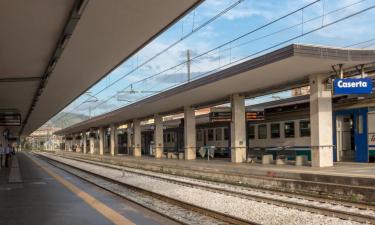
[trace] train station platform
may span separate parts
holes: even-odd
[[[0,225],[44,225],[80,224],[84,225],[88,224],[93,225],[98,224],[102,225],[107,224],[176,224],[173,222],[163,217],[102,189],[95,186],[49,164],[28,153],[19,152],[12,160],[10,167],[0,169]]]
[[[316,195],[341,199],[358,202],[369,202],[375,205],[375,164],[357,163],[335,163],[334,167],[322,168],[315,168],[307,166],[277,165],[272,164],[264,165],[257,163],[249,163],[233,164],[228,161],[219,159],[207,161],[208,160],[195,160],[189,161],[173,159],[157,159],[150,157],[144,157],[136,158],[131,156],[119,155],[115,156],[105,155],[102,156],[72,152],[58,151],[57,154],[61,156],[82,160],[89,160],[96,163],[101,163],[105,166],[124,166],[141,169],[184,176],[208,180],[275,190],[278,191],[285,191],[300,194]]]

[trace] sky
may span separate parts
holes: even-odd
[[[270,0],[206,0],[201,4],[109,74],[94,86],[86,93],[79,97],[62,111],[82,114],[88,116],[95,116],[105,113],[187,82],[187,53],[189,49],[191,61],[190,66],[192,80],[207,75],[293,43],[320,45],[340,47],[375,48],[375,8],[359,13],[363,10],[375,6],[375,0]],[[264,96],[250,101],[248,105],[273,99],[270,96]],[[61,120],[69,120],[68,116],[58,114],[54,117]],[[286,91],[279,95],[283,98],[290,96]],[[272,24],[264,26],[276,20]],[[347,19],[343,18],[353,15]]]

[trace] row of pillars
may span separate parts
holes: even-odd
[[[246,152],[245,135],[246,137],[245,118],[244,97],[239,95],[233,95],[232,97],[233,113],[232,140],[238,140],[232,142],[232,154],[237,156],[233,158],[233,162],[243,162],[246,156]],[[196,133],[195,110],[193,107],[186,106],[184,109],[184,126],[185,160],[194,160],[196,157]],[[154,132],[155,154],[155,158],[162,158],[164,148],[163,143],[163,116],[155,113],[154,118]],[[130,132],[127,132],[127,141],[128,145],[132,143],[133,156],[140,157],[141,155],[141,121],[137,119],[132,120],[133,141]],[[116,155],[117,153],[116,126],[111,124],[110,131],[110,155]],[[98,128],[99,134],[99,155],[104,155],[104,127]],[[94,137],[89,137],[90,148],[88,150],[86,144],[83,144],[83,153],[86,154],[89,150],[91,154],[94,154],[95,145],[95,141]],[[83,143],[86,143],[87,137],[86,132],[82,132]],[[75,143],[73,135],[73,143]],[[239,146],[235,145],[239,143]]]
[[[332,113],[331,92],[325,82],[326,78],[319,75],[310,76],[310,113],[311,135],[312,167],[325,167],[333,165],[332,127]],[[234,93],[231,97],[232,118],[231,125],[231,161],[237,163],[246,161],[246,124],[245,101],[245,97]],[[196,157],[196,132],[195,109],[187,105],[184,109],[184,136],[185,160],[194,160]],[[163,117],[157,113],[154,117],[154,132],[155,154],[155,158],[161,158],[163,153]],[[141,124],[139,119],[132,120],[133,140],[131,140],[131,134],[127,131],[127,140],[128,146],[132,142],[133,156],[137,157],[141,157]],[[110,145],[110,155],[117,155],[116,127],[111,124]],[[104,155],[104,129],[99,127],[99,154]],[[90,136],[90,153],[94,153],[94,138]],[[86,134],[84,131],[82,140],[86,143]],[[83,153],[87,153],[86,144],[83,147]]]

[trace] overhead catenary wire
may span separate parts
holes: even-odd
[[[204,73],[194,78],[196,79],[205,76],[230,65],[235,64],[242,61],[254,56],[258,55],[267,51],[275,48],[290,42],[299,38],[320,30],[337,23],[350,18],[357,15],[375,8],[375,5],[372,6],[364,9],[357,12],[344,17],[334,21],[326,24],[317,28],[304,33],[293,37],[289,39],[278,43],[262,50],[256,52],[252,54],[241,58],[237,60],[219,67]],[[167,90],[180,85],[181,84],[177,84],[169,87],[164,90]],[[117,109],[121,107],[116,108]]]
[[[138,57],[137,60],[137,67],[133,69],[110,84],[105,87],[94,94],[95,96],[99,94],[119,81],[136,71],[141,67],[145,65],[153,60],[170,49],[190,36],[208,25],[213,22],[217,19],[225,14],[238,5],[245,0],[238,0],[230,5],[208,20],[195,28],[193,27],[191,32],[188,33],[170,45],[154,55],[138,66]],[[76,109],[84,103],[82,101],[81,103],[71,110],[72,111]],[[57,120],[61,119],[64,115],[59,118],[55,120]],[[195,10],[194,12],[194,18],[195,16]]]
[[[335,13],[353,6],[362,2],[366,1],[368,0],[361,0],[337,9],[330,11],[323,15],[317,16],[304,21],[282,29],[276,31],[266,35],[252,39],[248,41],[241,43],[231,47],[231,49],[243,46],[250,43],[273,35],[279,33],[283,32],[289,29],[301,26],[302,24],[310,22],[331,14]],[[246,35],[241,35],[241,36],[224,43],[218,46],[200,54],[195,56],[196,57],[191,58],[191,61],[195,61],[198,58],[213,52],[223,47],[236,41],[245,36]],[[153,78],[179,66],[183,65],[187,62],[183,60],[183,62],[168,68],[153,75],[147,77],[128,85],[125,89],[132,85],[143,82],[149,79]],[[114,94],[105,100],[97,104],[94,108],[98,107],[104,104],[116,96]],[[295,13],[307,7],[308,6],[304,6],[292,12]],[[279,20],[280,18],[284,18],[291,15],[289,12],[288,14],[281,17],[273,21]],[[212,73],[212,72],[217,70],[217,68],[209,71],[208,73]],[[252,31],[245,33],[251,35]],[[180,85],[181,84],[178,84],[171,87],[173,87]],[[268,25],[273,23],[272,20]],[[259,30],[257,27],[254,31]],[[230,49],[225,49],[222,51],[229,50]],[[204,75],[207,75],[207,72],[205,72]],[[220,65],[218,68],[222,68]],[[166,90],[170,88],[170,87],[165,89]],[[303,35],[299,37],[306,36]],[[201,75],[197,77],[202,77]],[[223,65],[227,66],[228,64]],[[311,5],[312,3],[308,4]],[[324,25],[321,26],[325,27]],[[303,34],[305,33],[300,33]],[[238,61],[233,61],[236,62]]]
[[[216,50],[230,43],[232,43],[242,38],[262,29],[273,24],[298,12],[303,9],[315,4],[321,0],[316,0],[312,2],[301,7],[271,21],[250,31],[218,46],[210,50],[200,54],[190,59],[193,60],[192,61],[201,56],[207,54]],[[176,45],[181,41],[185,39],[193,33],[189,33],[179,40],[173,43],[169,46],[146,61],[121,77],[117,79],[113,83],[94,94],[95,96],[111,86],[115,83],[137,70],[139,68],[146,64],[151,60],[154,59],[171,48]],[[204,23],[192,31],[195,32],[201,29],[205,26],[212,22],[232,9],[244,0],[240,0],[231,5],[224,10],[217,14],[209,20]],[[148,77],[147,77],[136,82],[135,83],[143,82],[147,79],[154,77],[187,63],[184,60],[183,62],[168,68]],[[70,109],[70,113],[79,107],[84,103],[82,102],[71,110]],[[98,106],[102,105],[110,99],[107,99],[106,101],[98,103],[97,107]],[[56,120],[58,120],[64,117],[63,115]],[[131,87],[129,85],[124,88],[125,89]],[[113,94],[110,98],[116,97]]]
[[[312,33],[316,31],[327,27],[357,15],[374,8],[375,6],[371,6],[371,7],[366,8],[357,12],[344,17],[329,23],[325,24],[315,29],[302,33],[299,35],[294,37],[287,40],[271,46],[260,51],[254,53],[245,57],[239,59],[214,69],[202,74],[195,78],[198,78],[205,75],[213,72],[229,65],[234,64],[240,61],[253,56],[269,50],[289,42],[296,39],[307,35]],[[216,50],[245,36],[247,35],[245,34],[238,37],[215,48],[198,55],[192,58],[191,60],[193,60],[204,55]],[[169,70],[185,64],[187,62],[183,62],[181,63],[176,65],[172,67],[153,75],[136,82],[134,83],[139,83],[156,76]],[[301,10],[302,9],[300,8],[279,18],[268,23],[268,25],[274,23],[282,18],[283,18]],[[267,25],[263,25],[263,26],[257,28],[247,33],[248,34],[256,31],[257,30],[261,29],[261,27],[265,27]],[[352,5],[365,1],[366,0],[364,0],[351,4]],[[173,85],[172,87],[166,88],[168,89],[179,85],[181,84],[176,84],[178,85]],[[319,1],[316,1],[309,4],[309,5],[313,4]],[[328,13],[321,16],[322,17],[328,15]],[[308,5],[303,7],[302,8],[306,8]],[[98,106],[103,103],[101,102]],[[336,11],[338,10],[333,10]],[[303,21],[306,22],[308,21]],[[368,42],[371,40],[367,41]]]

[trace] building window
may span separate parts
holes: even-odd
[[[214,139],[214,129],[208,129],[208,141],[213,141]]]
[[[163,142],[166,143],[166,134],[163,134]]]
[[[258,138],[261,139],[267,139],[267,125],[265,124],[260,124],[262,125],[258,125]]]
[[[170,143],[171,141],[171,134],[169,132],[167,135],[167,143]]]
[[[255,126],[254,125],[250,125],[248,131],[248,139],[255,139]]]
[[[284,128],[285,138],[294,138],[295,136],[294,122],[285,122],[284,124]]]
[[[310,137],[311,133],[309,132],[311,132],[310,127],[310,121],[308,120],[303,120],[305,121],[300,121],[299,126],[300,124],[300,137]]]
[[[223,137],[222,132],[222,128],[216,128],[215,131],[216,141],[221,141],[222,139],[222,135]]]
[[[278,123],[274,123],[276,124],[271,124],[271,138],[280,138],[280,124]]]
[[[229,129],[228,128],[224,128],[224,140],[229,140]]]

